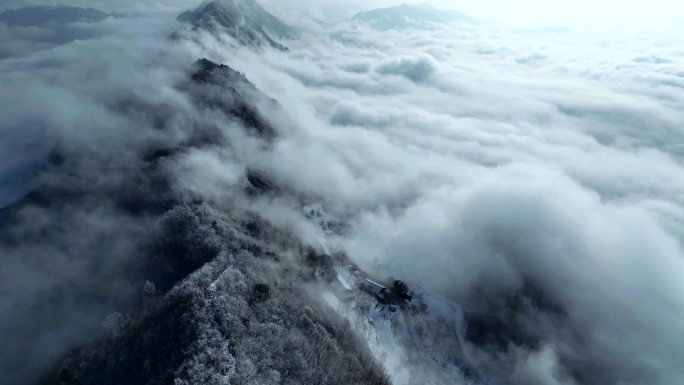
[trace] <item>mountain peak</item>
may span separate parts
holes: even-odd
[[[214,0],[206,1],[194,10],[185,12],[180,15],[177,20],[190,24],[196,29],[202,29],[214,32],[222,32],[230,35],[243,45],[261,46],[265,43],[275,48],[284,49],[286,48],[273,39],[289,39],[295,36],[294,30],[282,21],[264,9],[260,4],[253,0]]]

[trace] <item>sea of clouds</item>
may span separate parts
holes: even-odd
[[[195,58],[206,57],[240,70],[261,90],[278,101],[282,109],[270,112],[279,135],[265,147],[227,127],[225,135],[235,144],[231,148],[190,151],[168,166],[176,173],[175,190],[214,202],[237,200],[245,167],[259,168],[293,198],[271,197],[244,202],[275,223],[297,229],[305,240],[316,235],[302,215],[299,202],[320,203],[328,213],[347,222],[346,231],[333,240],[359,264],[378,273],[399,276],[437,292],[473,311],[502,314],[506,296],[533,285],[561,313],[535,308],[517,316],[539,340],[532,346],[510,346],[502,350],[474,349],[486,370],[515,384],[677,384],[684,376],[684,249],[684,67],[683,30],[610,33],[548,29],[522,30],[487,24],[467,24],[380,32],[350,22],[324,26],[308,22],[300,39],[287,43],[289,52],[237,48],[210,35],[198,35],[193,41],[169,39],[170,32],[180,27],[163,12],[159,16],[105,21],[105,36],[56,46],[31,55],[0,60],[3,86],[0,90],[0,144],[5,162],[0,167],[2,205],[11,202],[37,183],[30,178],[56,141],[94,161],[75,166],[79,174],[104,185],[129,169],[137,148],[153,142],[174,142],[153,129],[157,115],[171,116],[170,135],[184,137],[187,126],[211,117],[197,111],[177,88]],[[76,213],[52,246],[43,244],[3,247],[0,328],[13,331],[17,322],[30,322],[7,351],[42,351],[35,362],[43,362],[90,330],[115,306],[67,302],[50,314],[50,329],[28,335],[45,327],[44,314],[13,312],[32,296],[86,276],[94,282],[108,276],[101,267],[127,263],[140,252],[125,245],[90,254],[95,241],[106,237],[115,245],[133,243],[144,234],[144,224],[131,223],[94,201],[71,207]],[[126,291],[126,279],[104,282],[104,296]],[[38,213],[35,222],[61,220],[61,213]],[[24,337],[32,346],[18,347]],[[127,109],[120,101],[136,101]]]
[[[684,329],[684,253],[682,249],[684,214],[684,95],[683,50],[674,43],[684,36],[681,31],[604,34],[559,29],[516,30],[487,25],[464,25],[422,30],[375,31],[344,22],[292,43],[288,53],[233,54],[208,43],[211,55],[246,73],[262,90],[279,100],[290,116],[289,131],[256,161],[281,183],[303,195],[319,198],[326,210],[350,221],[349,230],[338,240],[355,260],[369,268],[382,265],[381,273],[392,273],[441,292],[470,309],[498,313],[503,298],[530,285],[543,291],[545,300],[561,308],[561,316],[537,309],[521,317],[542,341],[532,347],[511,346],[499,353],[480,352],[490,371],[518,384],[673,384],[683,377],[684,341],[677,337]]]

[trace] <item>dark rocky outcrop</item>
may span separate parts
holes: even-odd
[[[267,106],[274,109],[278,106],[276,101],[269,98],[261,92],[241,73],[225,65],[216,63],[203,57],[195,63],[196,71],[192,76],[193,82],[201,86],[201,92],[195,92],[196,101],[200,108],[214,108],[222,110],[229,116],[238,120],[253,133],[266,139],[272,139],[276,134],[275,130],[259,110],[257,106]]]

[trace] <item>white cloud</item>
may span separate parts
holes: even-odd
[[[623,29],[646,28],[662,28],[667,25],[681,25],[684,21],[682,3],[675,0],[656,0],[652,1],[638,0],[625,1],[613,0],[592,1],[588,0],[562,1],[532,0],[519,0],[514,2],[505,0],[430,0],[431,4],[446,9],[455,9],[477,18],[502,22],[525,27],[556,26],[566,26],[596,29],[617,28]],[[354,13],[371,9],[396,5],[403,2],[394,0],[368,0],[326,1],[325,4],[313,3],[309,0],[291,0],[285,5],[277,1],[267,0],[266,4],[277,9],[304,10],[309,15],[327,20],[338,21],[351,17]],[[407,3],[422,3],[419,1],[410,1]]]
[[[428,79],[438,68],[436,61],[429,55],[424,54],[413,57],[408,57],[391,59],[380,64],[377,68],[377,72],[381,74],[393,74],[403,76],[415,82],[421,82]]]
[[[543,314],[531,318],[548,347],[508,356],[514,366],[492,364],[489,370],[514,371],[519,382],[667,384],[682,373],[679,366],[682,341],[672,337],[682,331],[684,257],[681,228],[684,186],[681,145],[684,98],[676,65],[683,57],[667,36],[655,34],[620,35],[560,34],[531,34],[481,26],[450,29],[379,32],[356,29],[354,39],[339,39],[352,34],[341,24],[334,32],[335,39],[305,37],[305,42],[293,42],[288,53],[255,54],[245,51],[238,55],[215,48],[211,52],[241,70],[284,105],[289,114],[289,130],[258,162],[289,190],[324,202],[326,209],[350,220],[351,228],[340,241],[355,259],[371,268],[375,259],[404,268],[391,272],[438,289],[474,309],[482,308],[496,312],[496,300],[531,283],[567,312],[562,322]],[[645,52],[668,60],[642,60]],[[427,66],[418,58],[430,58]]]

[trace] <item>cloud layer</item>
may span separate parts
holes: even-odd
[[[284,103],[292,130],[257,162],[282,184],[300,194],[321,200],[327,210],[350,221],[349,231],[338,240],[353,257],[370,268],[379,261],[395,274],[436,289],[472,311],[509,317],[535,343],[480,350],[479,356],[489,372],[518,384],[670,384],[681,378],[682,340],[684,301],[682,234],[684,175],[680,142],[684,144],[682,74],[677,65],[684,57],[667,36],[655,33],[603,36],[556,30],[512,31],[480,26],[461,26],[428,31],[413,30],[378,32],[347,24],[328,30],[328,38],[313,38],[292,45],[289,54],[231,55],[214,46],[213,55],[242,70],[263,89]],[[511,298],[533,291],[530,309],[511,308]]]

